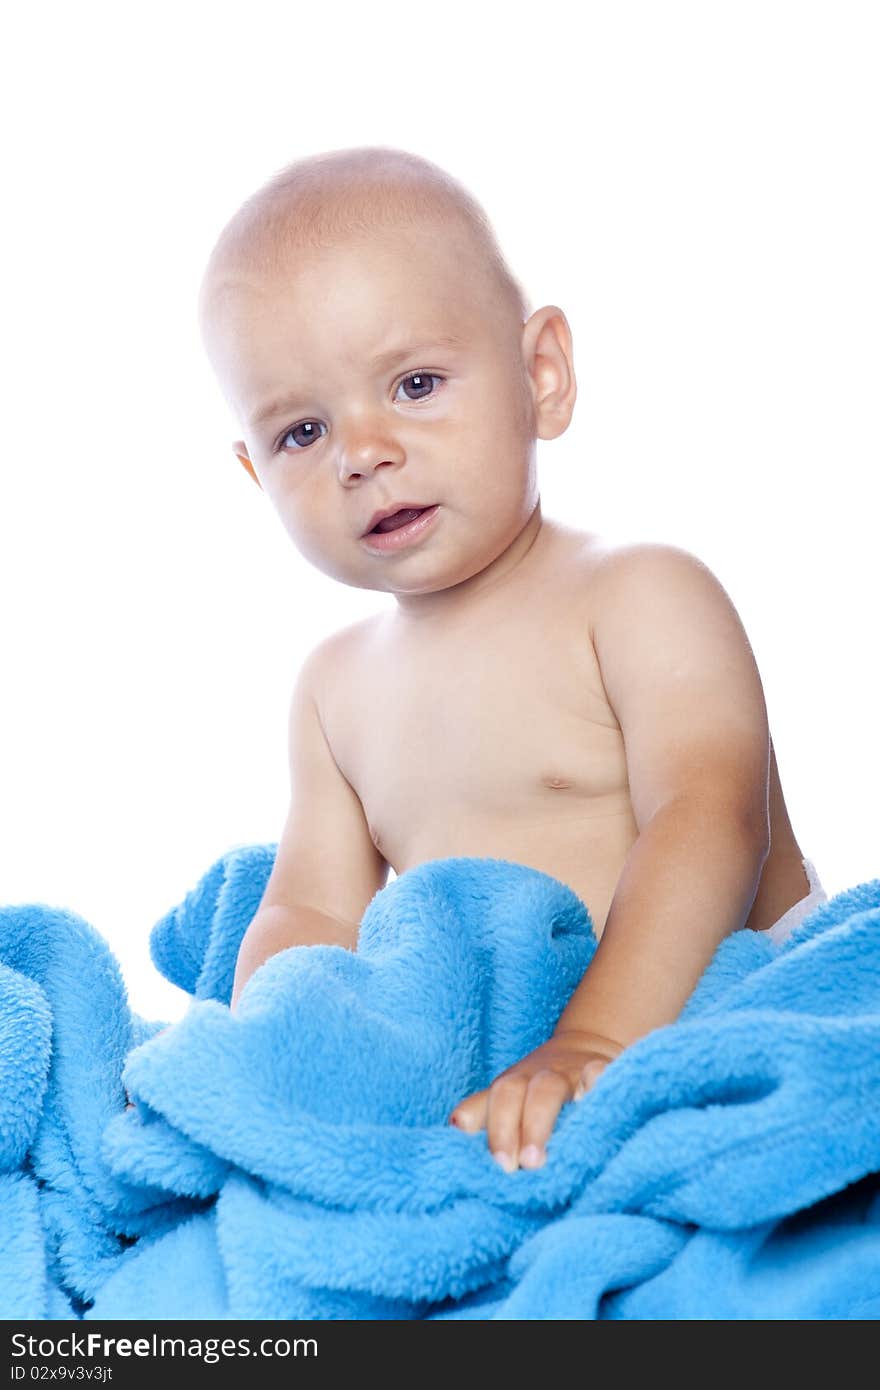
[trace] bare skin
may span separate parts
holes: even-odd
[[[639,833],[629,794],[626,757],[621,728],[605,694],[600,667],[590,639],[594,593],[590,582],[599,559],[613,547],[613,541],[536,516],[530,524],[532,545],[508,580],[491,586],[456,619],[421,627],[398,613],[377,615],[345,630],[318,697],[321,720],[336,762],[360,799],[373,844],[397,875],[432,859],[456,855],[499,857],[539,869],[567,884],[587,905],[597,937],[601,937],[625,859]],[[809,891],[800,849],[789,821],[771,740],[769,795],[771,847],[744,927],[765,931]],[[362,709],[383,711],[363,738]],[[359,701],[353,706],[347,693],[357,689]]]
[[[705,567],[673,548],[619,545],[541,517],[534,440],[556,438],[568,427],[576,395],[570,327],[561,308],[546,304],[521,324],[511,322],[464,233],[412,226],[303,253],[274,277],[237,264],[219,272],[208,347],[226,396],[247,429],[233,447],[242,465],[268,496],[301,554],[341,582],[394,595],[396,608],[333,634],[306,661],[291,705],[292,804],[264,901],[263,936],[248,928],[239,957],[232,1008],[250,974],[271,952],[317,939],[355,941],[361,914],[389,874],[450,855],[497,857],[529,865],[567,883],[587,906],[600,941],[594,960],[547,1043],[455,1107],[450,1120],[473,1132],[485,1127],[490,1149],[504,1168],[539,1165],[562,1104],[580,1096],[629,1042],[676,1017],[723,936],[742,926],[764,931],[809,890],[780,787],[757,669],[730,600]],[[420,541],[395,553],[375,553],[364,534],[376,511],[412,503],[438,509]],[[262,425],[255,417],[284,397]],[[330,936],[309,935],[330,919]]]

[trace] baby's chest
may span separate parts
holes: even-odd
[[[328,733],[337,762],[359,796],[373,829],[399,830],[415,817],[430,815],[506,817],[541,813],[543,806],[557,808],[564,799],[580,803],[616,793],[627,783],[622,734],[605,696],[589,637],[557,631],[531,632],[528,640],[506,641],[503,632],[460,647],[441,648],[408,661],[363,663],[351,673],[350,691],[355,717],[347,713],[343,691],[335,692]]]

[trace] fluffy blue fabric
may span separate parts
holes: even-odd
[[[566,885],[532,868],[499,859],[448,858],[406,872],[374,897],[362,920],[357,953],[330,946],[294,947],[270,959],[250,980],[234,1016],[227,1007],[238,945],[263,893],[277,846],[236,847],[212,866],[182,903],[154,926],[151,943],[156,966],[195,998],[184,1018],[167,1028],[131,1014],[117,965],[102,938],[75,913],[33,904],[0,908],[0,1315],[9,1319],[873,1318],[880,1308],[880,880],[859,884],[817,908],[782,947],[746,930],[724,940],[678,1021],[639,1040],[610,1065],[584,1099],[563,1107],[542,1168],[505,1174],[488,1152],[485,1130],[469,1136],[446,1123],[453,1105],[545,1040],[596,949],[587,907]],[[126,1111],[124,1085],[137,1103]]]

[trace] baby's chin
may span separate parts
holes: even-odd
[[[415,596],[441,592],[453,588],[485,567],[481,560],[474,558],[470,563],[462,559],[452,564],[435,556],[413,554],[404,558],[402,554],[395,557],[368,556],[366,565],[362,559],[349,565],[328,559],[323,563],[311,562],[331,578],[347,586],[375,592],[401,596]]]
[[[523,527],[522,516],[502,516],[497,513],[476,517],[468,524],[461,525],[462,518],[451,514],[446,504],[439,504],[436,521],[418,542],[385,551],[350,533],[319,534],[317,528],[299,525],[287,527],[291,539],[304,560],[330,578],[349,587],[404,596],[438,593],[464,583],[482,572],[506,551]]]

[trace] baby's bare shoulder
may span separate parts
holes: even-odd
[[[342,682],[351,670],[352,663],[377,631],[384,618],[384,614],[378,613],[352,622],[326,635],[313,646],[301,664],[299,676],[301,681],[308,684],[321,709],[324,705],[327,695]]]
[[[556,578],[568,587],[572,595],[579,593],[587,599],[591,611],[597,616],[605,607],[624,596],[628,602],[640,588],[649,588],[662,578],[677,577],[679,584],[685,587],[720,586],[704,562],[683,547],[659,540],[635,538],[605,533],[583,533],[554,523],[556,546],[552,558],[552,567]]]
[[[382,613],[374,613],[338,628],[320,640],[311,651],[317,660],[331,662],[336,659],[343,659],[364,643],[378,628],[386,616]]]
[[[635,702],[631,690],[648,691],[653,684],[715,680],[722,671],[729,683],[741,682],[740,696],[760,697],[760,682],[752,648],[738,611],[722,583],[705,562],[683,546],[650,540],[628,541],[608,545],[597,562],[591,586],[591,638],[607,690],[616,689],[620,699]]]
[[[610,551],[601,561],[595,580],[593,642],[607,696],[624,736],[631,801],[640,830],[661,806],[682,795],[717,796],[720,788],[729,806],[743,807],[749,825],[765,825],[769,734],[761,679],[747,634],[734,605],[719,580],[705,563],[683,547],[657,542],[637,542]]]
[[[632,668],[642,662],[647,666],[655,660],[658,644],[687,655],[688,661],[699,666],[728,659],[753,667],[754,660],[747,634],[732,599],[707,563],[686,548],[659,540],[606,540],[595,554],[589,586],[590,637],[604,677],[608,676],[613,662]]]
[[[624,596],[629,600],[640,589],[648,589],[661,580],[674,585],[683,592],[698,591],[715,594],[720,599],[725,593],[719,581],[705,562],[686,548],[667,542],[645,539],[618,538],[602,536],[591,549],[591,595],[597,611]]]
[[[644,563],[645,558],[679,557],[697,564],[703,563],[682,547],[663,541],[606,532],[584,532],[555,520],[545,523],[545,529],[550,530],[553,538],[553,549],[549,551],[553,559],[554,565],[576,567],[592,575],[613,575],[631,570]]]

